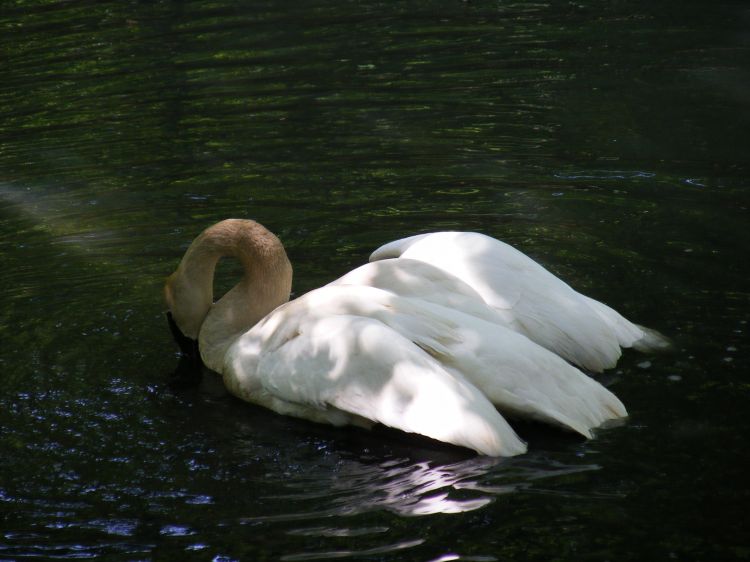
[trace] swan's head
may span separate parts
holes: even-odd
[[[292,269],[282,244],[278,238],[256,221],[242,219],[227,219],[207,228],[191,243],[176,270],[165,282],[164,297],[169,311],[168,316],[173,335],[184,355],[190,357],[197,348],[196,340],[200,342],[200,356],[211,367],[211,358],[215,360],[213,367],[215,371],[229,342],[251,327],[275,308],[288,300],[291,288]],[[216,264],[223,257],[237,258],[243,266],[243,278],[215,304],[213,300],[213,280]]]
[[[171,333],[180,350],[182,357],[187,359],[187,364],[191,366],[193,369],[202,367],[202,360],[200,354],[198,341],[185,336],[177,325],[171,312],[169,310],[166,314]]]
[[[212,300],[212,293],[199,285],[191,282],[190,278],[182,274],[179,268],[166,281],[164,289],[164,297],[170,314],[175,326],[183,336],[197,341],[200,328],[211,306]]]
[[[172,336],[179,348],[182,355],[190,366],[189,371],[199,370],[202,364],[198,342],[198,333],[207,313],[208,307],[194,305],[201,301],[201,296],[196,290],[185,283],[183,278],[176,272],[167,279],[164,289],[164,295],[168,310],[166,314]]]

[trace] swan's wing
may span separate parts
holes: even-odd
[[[581,294],[580,295],[589,306],[599,315],[603,322],[607,323],[618,338],[619,344],[623,347],[633,347],[641,352],[662,351],[670,347],[671,343],[669,339],[657,331],[631,322],[626,319],[610,307],[603,303]]]
[[[303,298],[273,312],[279,322],[264,322],[241,337],[228,351],[224,371],[225,384],[233,393],[246,400],[262,404],[279,412],[317,421],[351,423],[363,418],[405,431],[419,434],[495,456],[509,456],[525,452],[525,445],[483,394],[460,375],[449,373],[436,361],[412,342],[376,319],[352,315],[313,314],[298,316],[299,311],[314,305]],[[288,306],[301,301],[296,307]]]
[[[590,438],[592,430],[608,420],[626,417],[626,408],[612,392],[553,353],[524,336],[493,321],[418,298],[406,298],[368,287],[344,286],[325,294],[336,295],[336,306],[377,319],[423,349],[447,370],[469,381],[505,414],[531,418],[568,428]],[[485,306],[490,317],[493,310]]]
[[[431,314],[455,325],[452,338],[443,340],[443,347],[426,348],[430,354],[443,363],[449,371],[459,371],[505,414],[530,418],[568,428],[590,438],[592,430],[607,421],[627,416],[626,409],[618,398],[606,388],[568,363],[560,357],[517,332],[474,316],[432,304],[424,304]],[[419,342],[419,334],[403,334]]]
[[[403,297],[411,297],[461,311],[493,322],[508,326],[513,325],[513,318],[502,311],[489,307],[479,293],[459,278],[429,263],[414,259],[403,258],[399,259],[383,259],[362,265],[334,281],[330,285],[346,285],[375,287]]]
[[[615,365],[621,353],[620,346],[629,347],[648,337],[647,331],[627,320],[608,306],[580,294],[523,253],[504,243],[482,234],[462,232],[441,232],[412,237],[389,243],[375,251],[370,257],[371,261],[397,257],[424,261],[459,278],[473,289],[491,306],[500,311],[508,318],[507,325],[568,360],[587,369],[598,372]]]
[[[415,354],[417,346],[436,361],[440,368],[453,374],[460,381],[467,380],[504,413],[536,419],[565,427],[591,438],[591,430],[607,420],[627,416],[624,406],[610,391],[557,356],[524,336],[493,322],[418,298],[408,298],[368,286],[343,285],[326,287],[306,294],[297,305],[304,303],[304,317],[325,319],[345,315],[376,321],[378,326],[386,325],[391,331],[373,331],[377,336],[390,338],[405,343],[388,347],[393,356],[378,354],[372,357],[393,363],[403,356],[409,363],[425,357],[420,353]],[[354,351],[359,346],[347,342],[347,349]],[[266,347],[271,350],[277,344],[269,340]],[[495,311],[483,304],[490,316]],[[289,336],[282,336],[284,344]]]

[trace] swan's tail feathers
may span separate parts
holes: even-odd
[[[544,405],[539,404],[528,417],[573,431],[589,439],[593,438],[593,430],[611,421],[627,417],[628,413],[622,402],[610,391],[596,381],[580,372],[574,387],[567,380],[567,390],[575,390],[575,394],[565,392],[566,389],[561,389],[563,393]]]
[[[638,328],[643,332],[643,336],[633,343],[633,348],[638,351],[647,353],[668,351],[672,348],[672,344],[671,340],[662,334],[655,330],[638,325]]]
[[[605,304],[581,294],[585,301],[596,313],[611,331],[620,346],[624,348],[632,348],[638,351],[647,353],[670,350],[671,345],[670,340],[657,331],[631,322],[617,312]],[[617,359],[616,356],[610,365],[605,365],[606,369],[613,366]],[[594,369],[595,372],[601,372],[602,369]],[[587,368],[587,365],[582,365]]]

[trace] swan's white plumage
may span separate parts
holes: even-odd
[[[470,448],[484,454],[509,456],[525,452],[525,445],[483,394],[457,373],[449,373],[420,347],[377,319],[360,315],[343,313],[348,308],[337,302],[326,308],[324,300],[336,298],[337,289],[322,288],[277,309],[269,320],[261,322],[238,339],[228,350],[224,370],[225,385],[237,396],[286,414],[336,425],[361,424],[363,419]]]
[[[507,325],[569,361],[594,372],[600,372],[615,365],[621,354],[621,347],[663,347],[667,345],[663,337],[630,322],[608,306],[579,293],[527,256],[509,245],[482,234],[463,232],[440,232],[414,236],[389,243],[376,250],[370,257],[370,262],[391,258],[419,260],[439,268],[463,281],[478,293],[487,304],[501,313]]]
[[[591,430],[609,419],[626,416],[625,407],[610,391],[563,360],[525,337],[501,325],[494,310],[476,305],[469,296],[461,302],[462,309],[450,308],[435,302],[439,293],[432,293],[428,300],[400,295],[369,285],[328,285],[301,297],[308,302],[306,316],[314,315],[322,318],[345,313],[377,319],[429,353],[445,369],[468,380],[504,413],[522,417],[528,417],[563,426],[591,438]],[[424,272],[425,264],[387,261],[367,264],[355,271],[360,280],[373,283],[382,278],[382,269],[408,265]],[[381,275],[367,275],[362,273],[376,268]],[[424,282],[424,290],[430,294],[430,283]],[[353,277],[345,276],[342,281],[351,281]]]
[[[487,237],[468,233],[440,233],[413,237],[385,245],[374,253],[371,261],[328,285],[286,303],[292,272],[280,241],[254,221],[227,220],[206,230],[190,248],[175,274],[168,280],[165,293],[170,308],[191,327],[201,323],[199,338],[201,356],[208,367],[222,374],[227,388],[238,397],[282,413],[324,423],[370,425],[375,422],[469,448],[488,455],[516,455],[527,449],[500,413],[528,417],[562,426],[588,437],[602,422],[627,415],[623,404],[609,391],[560,357],[599,371],[618,357],[620,345],[631,345],[645,333],[602,303],[581,296],[517,250]],[[210,288],[195,289],[194,283],[205,283],[208,276],[201,264],[226,255],[236,255],[246,267],[246,277],[226,296],[210,306]],[[200,294],[200,305],[185,303],[183,299]],[[595,349],[581,355],[587,344]]]

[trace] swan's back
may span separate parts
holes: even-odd
[[[392,258],[418,260],[428,263],[460,279],[479,294],[486,303],[503,314],[509,326],[562,357],[591,371],[600,372],[615,365],[621,354],[621,347],[642,346],[663,346],[666,342],[659,335],[630,322],[610,307],[579,293],[526,255],[507,244],[485,235],[467,232],[440,232],[415,236],[391,242],[374,251],[369,261]]]

